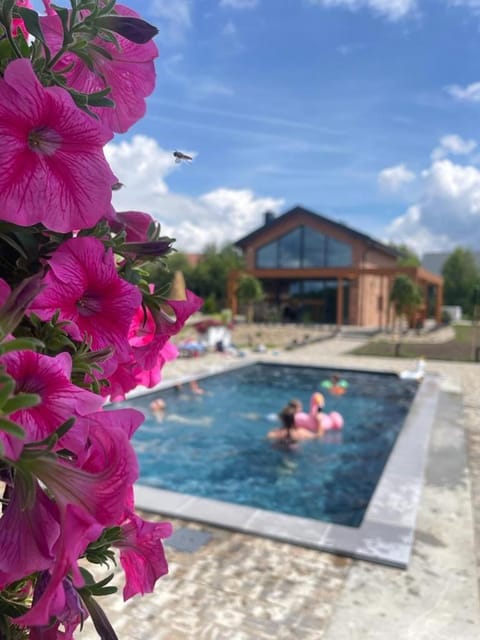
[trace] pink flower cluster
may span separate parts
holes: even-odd
[[[84,569],[87,562],[109,563],[116,548],[125,574],[124,598],[153,591],[156,580],[168,571],[162,541],[172,533],[170,523],[148,523],[135,513],[133,487],[140,473],[131,440],[144,415],[132,409],[105,408],[105,400],[123,399],[138,383],[151,388],[159,382],[163,365],[177,356],[171,339],[203,302],[189,290],[181,300],[164,298],[145,277],[144,263],[164,260],[172,241],[158,236],[159,226],[147,212],[115,212],[111,203],[112,190],[120,179],[111,172],[102,148],[116,132],[124,132],[145,113],[145,99],[153,90],[155,81],[154,60],[158,53],[151,39],[155,29],[127,7],[99,1],[77,0],[68,11],[44,1],[46,14],[33,20],[30,2],[18,0],[10,22],[0,25],[9,35],[0,52],[0,243],[6,267],[0,266],[0,487],[3,491],[3,510],[0,519],[0,598],[4,593],[18,607],[0,611],[0,628],[25,629],[33,640],[70,639],[85,617],[91,615],[100,637],[114,637],[94,598],[108,591]]]

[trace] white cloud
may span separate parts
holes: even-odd
[[[179,85],[186,93],[190,101],[195,101],[213,96],[232,96],[235,92],[230,86],[218,79],[207,75],[197,74],[191,76],[183,70],[184,55],[177,53],[164,59],[162,69],[169,79]]]
[[[454,98],[460,101],[469,102],[480,102],[480,82],[475,82],[465,86],[455,85],[451,85],[446,87],[446,91]]]
[[[231,20],[227,22],[222,30],[222,35],[226,36],[227,37],[235,36],[237,32],[237,30],[235,25]]]
[[[163,26],[162,33],[162,39],[168,38],[176,41],[181,40],[185,37],[185,33],[192,27],[190,8],[190,0],[151,0],[149,7],[149,13],[160,20]]]
[[[220,0],[220,6],[225,7],[236,9],[249,9],[254,8],[258,5],[258,0]]]
[[[401,19],[414,11],[417,6],[417,0],[309,0],[310,4],[322,6],[326,8],[337,7],[344,7],[354,11],[361,9],[370,9],[375,13],[385,17],[393,21]]]
[[[480,0],[448,0],[448,4],[449,4],[453,6],[465,6],[471,8],[475,10],[480,8]]]
[[[117,210],[136,210],[148,212],[161,223],[163,233],[176,238],[175,248],[188,252],[199,252],[209,243],[215,242],[220,245],[226,242],[234,241],[253,230],[262,223],[262,214],[268,210],[277,211],[283,204],[282,200],[269,197],[258,197],[249,189],[238,190],[221,187],[196,197],[170,192],[166,179],[171,172],[181,170],[187,171],[194,170],[195,165],[175,164],[172,152],[162,149],[155,140],[149,137],[137,135],[130,141],[123,141],[119,144],[109,143],[106,148],[106,156],[119,180],[126,186],[114,194],[114,205]]]
[[[477,143],[473,140],[466,140],[455,134],[451,134],[442,137],[438,146],[432,151],[431,158],[434,160],[439,160],[448,156],[449,155],[468,155],[477,147]]]
[[[381,189],[387,192],[396,193],[400,191],[404,185],[408,184],[414,181],[416,177],[415,173],[407,169],[407,168],[403,163],[398,165],[386,168],[381,171],[378,176],[378,183]]]
[[[430,167],[422,173],[422,183],[418,201],[410,206],[405,214],[395,219],[386,231],[388,239],[398,243],[405,242],[420,252],[449,250],[458,245],[475,246],[480,245],[480,170],[473,166],[457,164],[448,159],[435,160]]]
[[[220,81],[214,78],[208,77],[201,77],[196,79],[196,81],[191,83],[190,90],[191,95],[197,98],[201,98],[213,96],[234,96],[234,91],[231,87]]]

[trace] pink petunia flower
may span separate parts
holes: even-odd
[[[77,591],[73,586],[68,577],[58,584],[56,591],[56,599],[63,604],[63,608],[51,607],[58,610],[55,614],[56,622],[47,626],[35,626],[30,628],[29,640],[72,640],[74,631],[78,628],[89,615]],[[47,571],[39,576],[36,582],[33,603],[40,599],[48,585],[50,580],[50,576]],[[64,631],[60,631],[59,626],[63,627]]]
[[[144,242],[148,240],[148,231],[154,220],[149,214],[136,211],[127,211],[125,212],[115,212],[113,220],[110,225],[114,231],[126,231],[126,242]]]
[[[151,388],[160,382],[162,369],[165,363],[175,359],[178,354],[178,349],[168,340],[180,331],[188,318],[200,308],[203,300],[188,290],[184,292],[184,300],[169,300],[162,308],[154,314],[149,310],[139,306],[132,320],[129,331],[129,341],[131,348],[131,357],[109,377],[109,386],[104,389],[105,394],[110,396],[112,400],[120,400],[124,398],[126,393],[138,385]]]
[[[122,535],[122,540],[114,545],[120,549],[120,560],[125,573],[126,582],[123,592],[124,601],[137,594],[152,593],[156,580],[168,572],[168,566],[163,547],[162,540],[170,536],[172,532],[172,525],[167,522],[147,522],[132,512],[121,527]]]
[[[111,188],[117,181],[104,156],[103,147],[111,137],[111,133],[96,120],[79,109],[67,91],[59,87],[43,87],[34,73],[30,60],[20,59],[9,63],[0,82],[0,196],[1,203],[0,218],[25,227],[41,223],[53,231],[64,232],[92,227],[103,217],[110,215]]]
[[[29,487],[23,475],[19,473],[16,478],[10,501],[0,521],[0,589],[34,572],[50,568],[54,564],[55,558],[54,548],[60,534],[58,510],[55,505],[36,484],[34,494],[29,496]]]
[[[114,526],[124,521],[131,504],[132,486],[138,476],[138,467],[135,453],[129,439],[144,419],[140,412],[130,409],[123,410],[98,412],[89,416],[88,437],[86,444],[86,454],[82,459],[80,466],[48,454],[41,456],[24,455],[18,462],[18,467],[22,472],[31,474],[41,482],[52,496],[58,509],[61,533],[55,546],[55,562],[49,570],[50,578],[40,597],[26,614],[16,619],[16,623],[27,626],[43,626],[48,624],[51,616],[55,616],[65,609],[67,596],[64,583],[65,578],[70,575],[73,585],[77,587],[83,586],[84,579],[78,566],[78,559],[85,550],[89,543],[97,539],[105,527]]]
[[[110,87],[111,91],[108,97],[114,101],[115,108],[91,108],[112,131],[121,133],[126,131],[146,113],[145,98],[151,94],[155,85],[155,70],[153,61],[158,55],[157,47],[152,41],[142,44],[136,44],[115,33],[119,47],[99,38],[92,39],[92,44],[107,51],[111,60],[89,48],[93,71],[82,60],[73,54],[64,55],[54,69],[64,73],[69,85],[81,92],[90,93]],[[63,39],[63,33],[60,18],[51,14],[40,18],[41,26],[48,45],[53,55],[60,49]],[[114,11],[121,16],[139,17],[137,13],[128,7],[117,4]]]
[[[136,373],[136,384],[151,388],[157,385],[161,380],[163,367],[168,362],[175,360],[178,356],[178,348],[171,342],[166,342],[157,354],[157,358],[154,364],[149,370],[139,366]]]
[[[150,388],[154,387],[160,382],[162,370],[165,363],[176,359],[178,355],[178,349],[173,343],[167,342],[160,350],[157,354],[157,358],[153,367],[147,370],[140,366],[132,354],[130,361],[119,366],[113,374],[109,378],[109,386],[102,389],[102,391],[105,395],[110,396],[111,401],[117,401],[125,399],[126,393],[140,385]]]
[[[84,511],[75,505],[69,504],[64,511],[62,519],[62,532],[55,550],[55,562],[45,580],[46,584],[33,603],[32,607],[23,615],[15,619],[15,623],[21,626],[46,626],[50,623],[51,618],[67,614],[69,591],[65,580],[71,571],[74,586],[84,586],[84,580],[78,568],[78,559],[85,550],[88,544],[98,539],[102,531],[102,527],[97,523]],[[71,618],[68,622],[72,622]]]
[[[130,327],[129,338],[136,360],[140,366],[147,370],[152,369],[157,363],[157,355],[171,337],[177,334],[183,327],[188,318],[201,308],[203,300],[187,289],[184,300],[168,300],[164,306],[154,314],[148,310],[146,320],[141,307],[137,310]]]
[[[81,423],[78,419],[96,411],[103,405],[103,399],[97,395],[74,385],[70,380],[72,365],[71,356],[67,353],[62,353],[55,357],[39,354],[32,351],[15,351],[0,357],[0,364],[4,365],[8,374],[16,380],[16,392],[37,393],[41,399],[41,403],[33,407],[16,411],[10,415],[10,419],[25,428],[25,437],[22,441],[10,435],[0,431],[0,441],[4,444],[6,456],[17,460],[25,443],[42,440],[50,435],[67,420],[72,417],[77,419],[76,424],[58,441],[58,448],[64,448],[77,453],[84,445],[85,434]]]
[[[101,241],[91,237],[79,237],[64,242],[52,256],[48,263],[50,268],[44,279],[45,288],[36,298],[29,309],[44,320],[49,320],[58,309],[62,320],[71,321],[64,329],[74,340],[80,341],[87,337],[91,339],[91,345],[94,350],[112,347],[115,353],[103,364],[106,375],[112,374],[120,362],[128,361],[131,355],[128,339],[128,334],[132,318],[141,302],[141,295],[138,288],[120,278],[116,270],[114,258],[111,250],[106,251]]]
[[[23,457],[19,462],[20,466],[27,464],[28,468],[48,489],[53,496],[60,510],[64,511],[69,504],[75,504],[103,526],[114,526],[124,518],[125,505],[128,501],[130,488],[138,476],[138,463],[132,446],[128,440],[144,419],[143,414],[133,409],[122,410],[97,412],[88,416],[88,435],[85,454],[80,456],[76,464],[53,457],[44,456],[23,462]]]

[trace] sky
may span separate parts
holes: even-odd
[[[480,250],[480,0],[128,0],[127,4],[159,28],[156,89],[147,101],[147,115],[122,136],[116,136],[105,151],[124,188],[114,194],[115,208],[148,211],[160,222],[165,233],[178,239],[175,246],[181,251],[199,252],[209,243],[233,242],[262,225],[266,209],[279,214],[298,204],[385,242],[405,243],[419,253],[451,250],[457,246]],[[193,162],[175,164],[172,153],[176,148],[193,156]]]

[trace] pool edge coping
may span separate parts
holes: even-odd
[[[406,417],[405,422],[387,461],[368,506],[360,527],[351,527],[200,497],[155,488],[137,483],[135,487],[136,507],[143,510],[168,516],[202,523],[247,534],[265,537],[288,543],[391,566],[406,569],[409,561],[414,538],[415,524],[423,485],[430,433],[434,422],[441,387],[439,378],[428,373],[421,383]],[[250,359],[200,375],[182,377],[177,380],[164,381],[154,389],[141,390],[129,397],[144,395],[178,384],[259,363],[272,364],[286,364],[277,360],[271,361]],[[371,373],[393,374],[386,370],[367,370]]]

